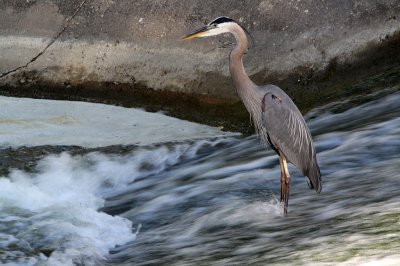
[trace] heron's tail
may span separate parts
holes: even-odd
[[[311,163],[307,176],[309,178],[310,182],[310,187],[311,189],[315,189],[317,193],[320,193],[322,188],[321,179],[321,173],[315,157],[311,162]]]

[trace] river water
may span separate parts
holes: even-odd
[[[313,133],[323,180],[323,188],[320,195],[309,189],[304,177],[291,165],[292,185],[288,216],[284,218],[282,205],[279,201],[280,185],[280,170],[277,156],[269,149],[264,149],[255,137],[226,137],[139,147],[135,146],[122,149],[103,150],[78,153],[58,152],[38,158],[26,159],[32,166],[32,170],[10,170],[0,181],[0,263],[7,265],[250,265],[359,265],[363,264],[382,265],[400,265],[400,88],[392,88],[348,102],[335,103],[313,110],[306,117]]]

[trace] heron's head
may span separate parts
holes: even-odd
[[[227,17],[222,16],[216,18],[206,25],[183,37],[179,39],[182,40],[186,40],[199,37],[204,37],[213,36],[228,32],[231,32],[231,27],[234,25],[238,25],[234,20]]]

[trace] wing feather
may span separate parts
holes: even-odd
[[[300,169],[304,175],[309,177],[313,187],[318,191],[321,189],[320,178],[320,172],[316,160],[316,154],[310,132],[306,123],[303,117],[298,109],[291,99],[284,93],[269,92],[264,95],[262,106],[262,124],[268,136],[271,145],[277,150],[281,151],[289,161]]]

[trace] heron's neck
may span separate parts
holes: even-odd
[[[231,76],[234,86],[235,86],[240,97],[244,103],[247,109],[255,120],[259,120],[259,115],[261,115],[261,100],[259,96],[257,91],[257,87],[250,79],[246,73],[243,64],[243,55],[248,47],[248,42],[246,34],[240,26],[236,24],[231,30],[236,39],[236,46],[232,51],[230,55],[230,62],[229,67]],[[256,127],[259,121],[255,121]]]
[[[239,25],[235,25],[235,26],[232,30],[233,35],[235,36],[236,42],[236,46],[232,51],[230,55],[230,63],[229,67],[233,83],[236,88],[238,92],[239,96],[245,95],[248,90],[254,90],[255,85],[250,79],[246,73],[243,64],[243,55],[248,47],[248,42],[246,34],[243,30]]]

